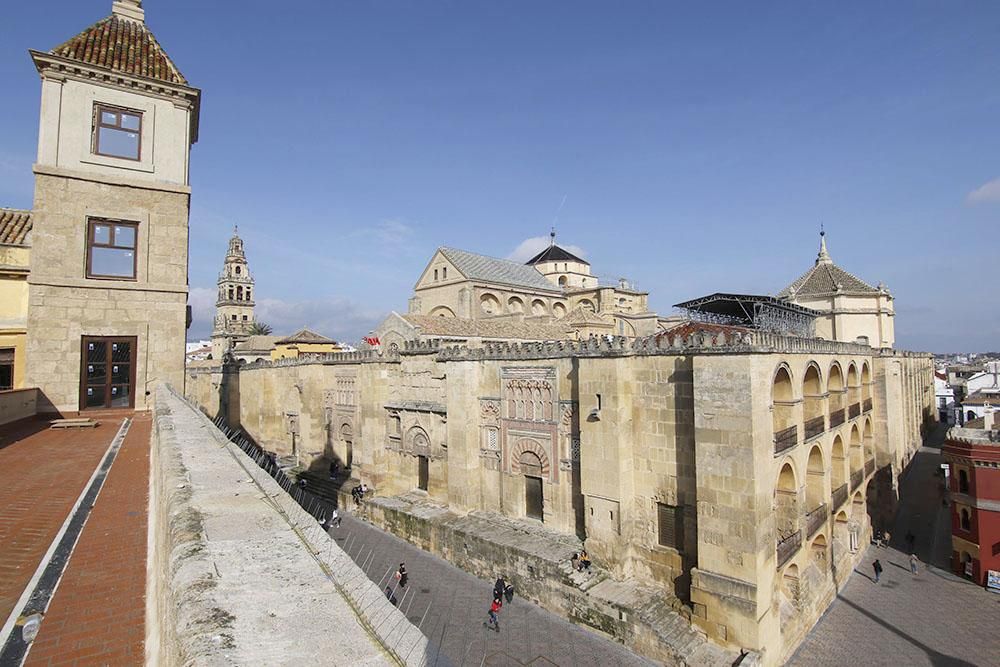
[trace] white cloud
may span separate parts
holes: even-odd
[[[551,240],[549,236],[530,237],[523,241],[517,246],[515,250],[508,255],[507,259],[519,262],[525,262],[549,246]],[[586,260],[587,252],[578,246],[559,243],[560,247]]]
[[[969,193],[966,198],[968,203],[1000,202],[1000,178],[996,178],[986,183]]]
[[[361,304],[343,297],[330,296],[298,301],[287,301],[269,298],[256,300],[255,319],[271,326],[275,334],[290,334],[303,326],[339,341],[354,344],[376,327],[385,318],[386,312],[367,308]],[[204,288],[191,288],[188,301],[192,307],[193,323],[188,335],[188,339],[195,340],[209,337],[214,319],[216,290]]]

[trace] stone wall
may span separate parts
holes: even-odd
[[[420,665],[426,660],[427,640],[384,596],[329,536],[262,469],[214,428],[210,421],[164,385],[156,391],[150,510],[151,552],[149,561],[146,658],[150,665],[216,664],[223,665],[313,663],[319,654],[333,663],[400,664]]]

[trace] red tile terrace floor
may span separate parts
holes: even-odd
[[[48,607],[38,635],[27,655],[25,665],[141,664],[143,660],[144,612],[149,458],[150,414],[137,413],[93,507]],[[97,416],[101,424],[95,429],[48,430],[46,422],[25,422],[0,428],[0,622],[7,618],[119,429],[123,414]]]

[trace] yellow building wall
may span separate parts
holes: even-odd
[[[2,245],[0,249],[0,348],[14,348],[14,358],[13,389],[24,388],[26,342],[26,330],[28,299],[27,273],[29,264],[29,247]]]

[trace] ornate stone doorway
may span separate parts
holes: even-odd
[[[544,520],[543,505],[544,505],[542,471],[542,462],[538,455],[532,451],[523,451],[519,460],[521,470],[524,475],[525,485],[525,513],[527,517],[539,520]]]
[[[352,467],[353,455],[353,431],[350,424],[345,423],[341,427],[340,432],[341,440],[344,444],[344,449],[345,453],[344,464],[345,469],[349,469]]]

